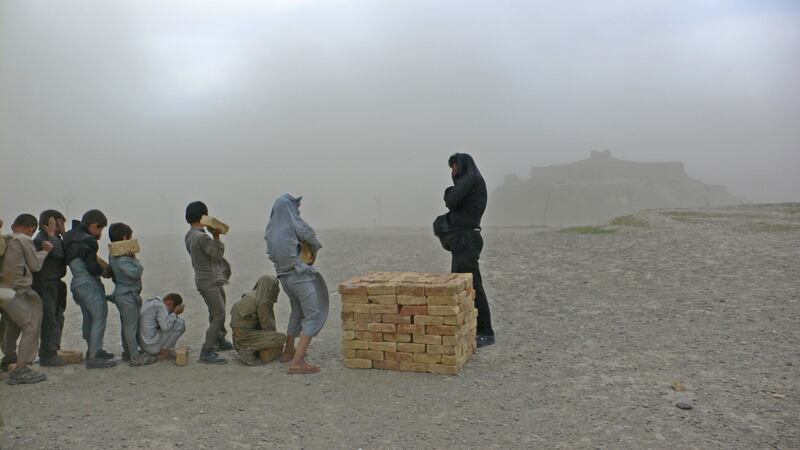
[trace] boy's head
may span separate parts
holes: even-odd
[[[86,212],[81,219],[81,223],[88,229],[89,233],[96,237],[99,241],[102,235],[102,231],[108,224],[106,216],[101,211],[96,209],[93,209]]]
[[[170,313],[174,312],[175,308],[183,303],[182,297],[176,293],[170,293],[165,295],[162,300],[165,305]]]
[[[133,232],[130,226],[124,223],[114,223],[109,226],[108,232],[110,241],[115,242],[123,240],[128,240],[132,238]]]
[[[38,225],[37,219],[33,215],[29,214],[21,214],[16,218],[12,224],[12,231],[30,236],[32,236],[36,230]]]
[[[64,224],[66,219],[59,211],[53,209],[49,209],[44,211],[40,215],[39,220],[39,224],[43,230],[45,226],[47,226],[51,219],[55,220],[56,228],[56,234],[62,234],[65,232],[65,228]]]
[[[199,201],[194,201],[187,205],[185,215],[186,222],[190,224],[199,222],[204,215],[208,215],[208,208],[203,202]]]

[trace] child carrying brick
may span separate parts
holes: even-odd
[[[186,209],[185,218],[190,227],[185,237],[185,246],[190,256],[195,275],[196,288],[206,303],[209,313],[209,325],[201,351],[199,362],[210,364],[226,364],[227,360],[219,356],[215,351],[222,350],[233,350],[233,344],[224,338],[227,332],[225,328],[225,313],[226,297],[224,286],[230,277],[230,266],[224,258],[225,245],[220,241],[220,230],[210,230],[214,239],[208,235],[204,227],[200,222],[203,216],[208,214],[208,207],[202,202],[196,201],[189,204]]]
[[[141,297],[143,268],[133,252],[119,256],[109,256],[109,262],[115,287],[113,293],[109,296],[109,300],[116,305],[120,315],[122,344],[123,350],[122,361],[130,361],[130,367],[138,367],[154,363],[157,358],[139,351],[138,339],[139,313],[142,303]],[[131,227],[123,223],[114,223],[109,226],[108,234],[111,243],[131,239],[133,235]]]
[[[41,251],[37,251],[31,238],[36,230],[38,223],[37,219],[29,214],[22,214],[16,218],[12,226],[12,234],[4,237],[6,248],[3,264],[2,288],[13,290],[14,296],[10,299],[3,297],[0,301],[0,309],[3,313],[6,329],[2,339],[3,358],[2,365],[4,369],[16,362],[16,367],[11,373],[7,382],[9,385],[37,383],[46,380],[46,374],[33,371],[29,366],[35,360],[39,342],[42,313],[42,302],[37,293],[32,289],[33,273],[40,270],[48,253],[54,248],[51,243],[45,242]],[[55,231],[54,224],[47,228],[48,235],[53,235]],[[19,346],[16,345],[19,337]]]
[[[105,289],[99,276],[109,277],[110,273],[106,271],[98,256],[98,242],[107,223],[107,217],[100,211],[95,209],[86,212],[80,221],[73,220],[71,229],[65,234],[63,242],[66,261],[72,273],[71,289],[74,299],[81,309],[83,317],[83,337],[87,344],[86,367],[90,369],[115,367],[117,364],[114,355],[102,349],[108,311]]]
[[[40,229],[33,240],[37,250],[42,250],[44,242],[49,242],[53,245],[53,249],[46,258],[40,271],[36,272],[33,277],[33,288],[41,298],[43,306],[43,312],[41,328],[41,338],[39,352],[39,366],[45,366],[56,367],[65,365],[66,361],[57,354],[59,346],[59,338],[65,310],[65,300],[62,305],[63,283],[62,279],[66,274],[66,266],[64,259],[62,236],[64,232],[64,216],[58,211],[50,209],[42,212],[39,218],[39,225]],[[53,235],[47,231],[54,228]]]

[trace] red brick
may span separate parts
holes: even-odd
[[[426,305],[410,305],[406,306],[401,306],[399,313],[401,316],[405,316],[428,315],[428,309]]]

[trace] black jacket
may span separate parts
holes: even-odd
[[[89,233],[88,229],[78,220],[72,220],[72,229],[65,233],[63,240],[64,252],[65,256],[64,260],[67,265],[76,258],[80,258],[84,260],[87,270],[92,276],[101,276],[104,270],[97,260],[97,253],[99,248],[97,238]]]
[[[480,229],[481,220],[487,205],[488,195],[485,182],[470,155],[461,152],[457,157],[457,173],[453,178],[454,186],[447,188],[444,195],[445,204],[449,211],[448,220],[450,229],[454,232],[475,229]]]
[[[62,238],[57,235],[50,238],[44,231],[40,230],[33,240],[37,251],[41,251],[44,240],[53,243],[53,248],[46,258],[39,272],[35,272],[33,276],[34,282],[41,281],[50,281],[62,279],[66,274],[66,265],[64,257]]]

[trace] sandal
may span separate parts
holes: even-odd
[[[289,367],[288,374],[314,374],[320,372],[320,367],[306,363],[300,367]]]

